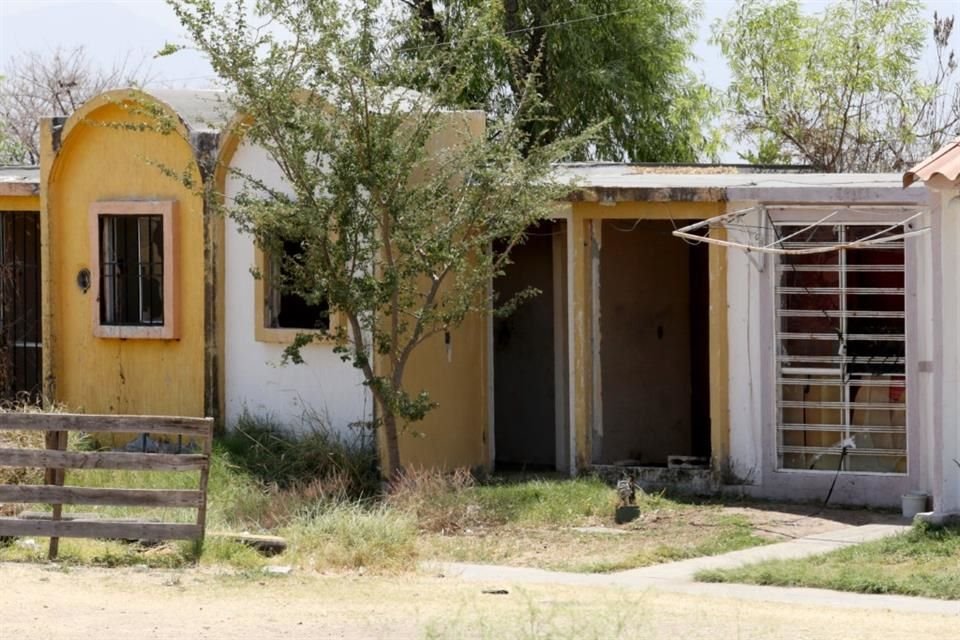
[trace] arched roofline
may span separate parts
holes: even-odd
[[[63,126],[60,137],[60,147],[64,145],[78,125],[100,110],[107,107],[142,102],[151,102],[157,104],[170,116],[174,118],[176,131],[182,136],[185,141],[189,141],[190,128],[174,107],[157,97],[145,91],[137,89],[118,89],[104,92],[90,99],[70,115]]]
[[[224,128],[221,134],[219,148],[216,160],[216,166],[214,172],[214,185],[217,192],[224,194],[230,165],[237,150],[243,141],[244,137],[243,129],[252,123],[252,117],[248,114],[237,113],[230,120]]]

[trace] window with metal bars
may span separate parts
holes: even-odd
[[[40,272],[40,245],[39,212],[0,211],[0,399],[11,399],[17,397],[35,399],[40,395],[42,360],[40,298],[41,287]]]
[[[138,326],[162,325],[164,321],[164,307],[163,220],[161,215],[101,215],[99,219],[100,251],[100,322],[104,325]]]
[[[175,340],[179,338],[177,303],[176,225],[177,202],[173,201],[131,201],[96,201],[90,205],[90,275],[83,279],[83,273],[78,274],[78,286],[83,287],[82,282],[88,282],[92,290],[93,334],[99,338]]]
[[[779,468],[857,472],[907,473],[906,329],[904,240],[857,246],[824,253],[781,255],[776,266],[777,420],[777,452]],[[813,225],[779,223],[775,228],[786,249],[806,249],[818,246],[834,246],[869,238],[890,226],[854,223]]]

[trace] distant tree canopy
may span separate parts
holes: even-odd
[[[4,77],[0,82],[0,164],[36,164],[39,160],[39,119],[43,116],[68,115],[90,98],[108,89],[141,85],[147,81],[149,72],[144,60],[135,61],[128,57],[106,68],[94,66],[82,46],[71,49],[58,48],[52,52],[28,51],[15,55],[6,61]]]
[[[730,16],[714,25],[713,38],[723,52],[733,76],[726,103],[732,117],[734,135],[752,151],[743,155],[751,163],[801,162],[827,172],[860,171],[899,171],[927,155],[960,132],[960,89],[956,81],[957,60],[948,46],[954,19],[935,16],[932,24],[925,23],[921,3],[915,0],[834,0],[816,15],[805,14],[797,0],[740,0]],[[929,27],[932,27],[936,67],[922,61]]]
[[[432,49],[451,46],[463,38],[468,26],[482,23],[499,35],[474,53],[480,58],[470,62],[473,75],[459,98],[459,106],[484,109],[495,116],[512,111],[526,81],[532,77],[544,103],[541,117],[528,121],[528,133],[546,142],[569,135],[577,135],[595,123],[605,123],[596,137],[575,151],[573,159],[589,159],[670,162],[688,162],[717,153],[717,143],[707,132],[715,109],[709,88],[688,70],[698,14],[696,5],[669,0],[402,0],[416,26],[408,51],[412,56],[432,55]],[[428,88],[440,80],[434,76],[423,78],[422,88]]]

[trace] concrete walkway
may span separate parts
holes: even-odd
[[[652,590],[755,601],[791,603],[847,608],[896,611],[960,616],[960,602],[903,596],[862,594],[818,589],[774,587],[720,583],[699,583],[694,581],[694,575],[701,570],[734,568],[767,560],[803,558],[894,535],[908,529],[908,525],[866,525],[845,527],[829,532],[770,545],[750,548],[721,555],[698,558],[608,574],[592,574],[557,572],[528,568],[460,563],[433,563],[426,568],[432,572],[493,585],[554,584],[593,586],[618,586],[630,589]]]

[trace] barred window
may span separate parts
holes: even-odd
[[[90,283],[93,288],[94,335],[106,338],[148,338],[177,339],[175,296],[175,203],[171,201],[112,201],[93,203],[90,208],[91,248]]]
[[[780,256],[777,266],[775,298],[777,355],[777,451],[779,468],[858,472],[907,473],[906,333],[904,240],[881,243],[822,253]],[[789,239],[784,248],[805,248],[841,244],[873,237],[889,226],[851,223],[818,225],[776,224],[778,236]]]
[[[100,322],[105,325],[162,325],[164,321],[163,306],[163,236],[162,216],[157,215],[127,216],[105,215],[99,217],[101,294],[100,299]]]

